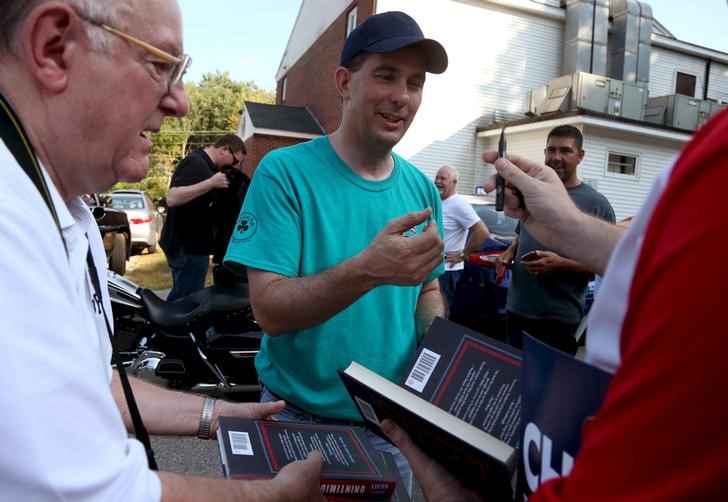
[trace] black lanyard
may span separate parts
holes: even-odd
[[[28,140],[22,125],[3,95],[0,92],[0,136],[18,163],[24,170],[38,190],[46,204],[53,218],[67,254],[68,250],[62,232],[57,214],[48,189],[32,148]],[[99,308],[104,317],[106,327],[112,348],[112,360],[116,365],[131,417],[135,435],[145,448],[150,469],[157,470],[157,466],[148,433],[144,425],[138,408],[124,367],[115,345],[111,327],[103,305],[100,285],[96,268],[89,248],[87,255],[87,263],[88,271],[94,290],[92,297],[95,308]]]
[[[96,309],[102,311],[107,331],[110,337],[112,345],[112,362],[116,365],[129,410],[136,438],[142,443],[145,448],[150,469],[154,470],[158,470],[154,454],[148,432],[144,425],[132,391],[131,386],[122,361],[114,342],[110,324],[103,303],[99,279],[89,246],[87,253],[87,265],[88,271],[94,290],[92,300]]]

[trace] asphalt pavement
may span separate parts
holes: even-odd
[[[169,436],[152,436],[151,439],[158,465],[160,470],[211,477],[223,477],[217,441],[199,439],[195,437]]]

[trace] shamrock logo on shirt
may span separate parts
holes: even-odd
[[[232,241],[237,242],[246,242],[254,235],[257,229],[258,225],[256,217],[251,212],[242,212],[240,215],[236,224],[234,233],[231,238]]]

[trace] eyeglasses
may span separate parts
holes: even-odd
[[[237,158],[232,150],[229,150],[231,155],[233,158],[233,163],[230,165],[235,166],[241,165],[240,164],[242,160],[242,155],[240,159]]]
[[[183,54],[179,57],[174,56],[156,47],[122,31],[112,27],[104,23],[99,22],[79,13],[80,18],[100,28],[121,38],[129,43],[136,45],[140,47],[164,61],[172,65],[169,70],[168,89],[171,93],[181,81],[191,63],[191,59],[189,55]]]

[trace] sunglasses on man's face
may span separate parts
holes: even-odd
[[[240,158],[238,158],[236,157],[234,152],[231,150],[229,150],[230,153],[233,158],[232,166],[239,166],[242,161],[242,154]]]

